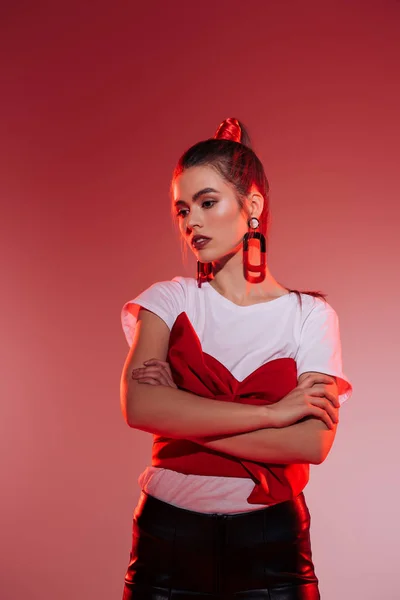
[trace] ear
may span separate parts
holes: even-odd
[[[264,198],[253,185],[251,193],[247,196],[247,204],[249,217],[255,217],[259,219],[264,207]]]

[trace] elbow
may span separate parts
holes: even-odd
[[[129,403],[128,402],[126,398],[121,398],[121,410],[125,423],[130,427],[134,427],[134,421],[131,408],[131,404]]]
[[[145,427],[140,425],[136,416],[136,415],[137,414],[132,411],[132,407],[125,407],[122,411],[124,420],[127,425],[131,428],[136,429],[141,429],[145,431],[148,431]]]
[[[127,386],[121,395],[121,410],[126,424],[131,428],[154,434],[158,434],[160,430],[157,419],[154,415],[150,396],[154,393],[156,386],[139,384],[138,382],[133,382],[131,385]]]
[[[126,423],[129,427],[133,428],[137,427],[136,411],[137,401],[136,394],[132,393],[135,391],[132,388],[136,387],[137,383],[138,382],[134,382],[134,385],[128,384],[128,382],[124,380],[121,380],[120,401],[121,412]]]
[[[325,461],[326,456],[321,450],[320,446],[319,448],[318,448],[314,451],[308,462],[314,465],[318,465]]]
[[[307,435],[307,439],[308,443],[304,444],[304,448],[307,448],[307,459],[310,464],[318,465],[323,463],[326,459],[332,447],[335,438],[337,427],[336,423],[333,428],[328,428],[326,424],[319,420],[313,419],[307,422],[310,429],[309,435]]]
[[[133,428],[135,427],[133,419],[131,415],[126,407],[124,407],[121,409],[125,423],[130,427]]]
[[[138,420],[136,399],[134,403],[131,398],[127,399],[121,400],[121,409],[124,419],[126,423],[129,427],[138,429],[139,427],[140,429]]]
[[[327,439],[326,437],[322,436],[315,445],[313,449],[313,452],[310,460],[310,464],[318,465],[323,463],[326,459],[331,449],[333,443],[333,439],[331,437]]]

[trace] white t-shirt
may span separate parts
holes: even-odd
[[[342,370],[342,355],[338,316],[333,308],[324,300],[301,293],[302,308],[296,293],[290,293],[273,300],[248,306],[240,306],[224,297],[205,281],[199,289],[195,278],[176,276],[171,280],[156,282],[122,307],[122,325],[128,344],[131,345],[140,305],[161,317],[170,329],[181,312],[186,313],[200,341],[203,351],[214,357],[227,368],[237,380],[241,381],[264,363],[279,358],[289,357],[296,361],[298,378],[303,372],[314,371],[336,376],[339,389],[339,400],[341,404],[352,395],[352,385]],[[142,490],[168,503],[194,511],[228,513],[243,512],[265,508],[265,504],[250,504],[246,501],[254,486],[254,481],[245,478],[187,475],[167,469],[148,466],[139,477],[138,482]]]

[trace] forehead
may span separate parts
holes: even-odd
[[[209,166],[200,166],[196,167],[190,167],[177,176],[172,187],[173,195],[173,199],[185,199],[185,197],[191,196],[201,189],[211,187],[219,191],[221,191],[227,187],[226,183],[219,173],[213,168]]]

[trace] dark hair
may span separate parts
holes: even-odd
[[[270,222],[269,191],[269,184],[262,163],[252,149],[249,135],[244,125],[235,118],[228,118],[220,124],[213,138],[198,142],[183,153],[173,173],[171,188],[174,181],[184,170],[196,166],[211,166],[228,182],[235,188],[238,202],[241,209],[245,206],[244,199],[250,192],[254,184],[264,199],[264,206],[259,219],[260,223],[260,230],[268,240],[268,230]],[[302,291],[286,288],[289,292],[296,293],[302,305],[301,293],[317,297],[326,301],[326,294],[318,291]]]

